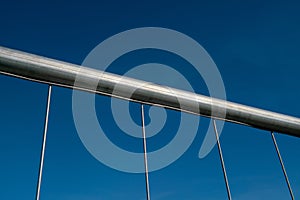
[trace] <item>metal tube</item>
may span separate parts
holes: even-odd
[[[48,88],[48,93],[47,102],[45,118],[44,127],[43,140],[41,152],[40,159],[39,172],[38,176],[38,180],[36,192],[36,200],[39,200],[40,198],[40,193],[42,178],[43,169],[44,159],[46,145],[47,133],[48,127],[48,123],[50,107],[51,93],[52,87],[50,84]]]
[[[285,115],[247,106],[192,93],[147,82],[121,76],[72,64],[22,52],[6,48],[0,46],[0,73],[25,79],[40,82],[97,93],[151,105],[159,106],[181,111],[228,121],[246,125],[269,131],[274,131],[300,137],[300,119],[298,118]],[[76,86],[73,85],[76,79]],[[81,79],[78,81],[78,76]]]
[[[215,133],[218,149],[218,151],[221,163],[222,169],[223,174],[226,186],[227,194],[229,200],[231,200],[232,199],[229,185],[227,174],[224,161],[223,155],[219,139],[219,136],[216,124],[216,122],[217,121],[213,120],[214,131]]]
[[[147,153],[146,136],[145,127],[144,110],[144,106],[145,105],[141,104],[141,110],[142,126],[143,142],[144,157],[145,173],[146,186],[146,190],[147,200],[150,200],[150,191],[148,171],[148,164]]]
[[[276,150],[278,158],[279,158],[280,163],[282,170],[284,174],[285,180],[287,184],[291,198],[293,200],[294,200],[294,197],[292,189],[289,181],[285,167],[280,153],[275,137],[273,132],[271,132],[272,140]]]

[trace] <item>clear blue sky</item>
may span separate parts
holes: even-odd
[[[205,48],[218,66],[225,84],[228,100],[300,117],[300,77],[300,56],[299,52],[300,40],[300,4],[295,1],[183,1],[119,1],[101,2],[81,1],[44,3],[40,1],[9,1],[1,3],[0,45],[73,63],[81,64],[89,52],[102,41],[111,36],[128,29],[151,26],[170,28],[181,32],[193,38]],[[144,174],[130,174],[114,170],[102,164],[89,154],[78,137],[72,117],[72,90],[54,87],[51,107],[48,137],[41,194],[41,199],[73,199],[146,199]],[[33,199],[35,195],[46,102],[47,86],[0,75],[0,82],[0,160],[0,199]],[[269,132],[227,123],[221,137],[221,141],[233,199],[290,199]],[[208,123],[208,119],[201,119],[199,131],[193,143],[186,153],[173,164],[159,171],[150,173],[150,185],[152,200],[169,199],[226,199],[226,191],[216,147],[205,159],[199,159],[198,154]],[[300,140],[289,136],[277,135],[278,142],[296,199],[300,198]],[[119,62],[129,67],[149,61],[156,61],[176,67],[176,62],[171,55],[161,56],[158,51],[140,55],[136,51],[137,55],[128,55],[135,59],[125,58]],[[170,141],[173,136],[171,131],[165,131],[150,139],[148,146],[150,150],[155,150],[157,143],[159,148]],[[118,145],[138,151],[142,147],[138,140],[133,140],[133,147],[128,147],[131,143],[126,140],[113,138]],[[108,97],[96,97],[98,113],[108,101]],[[196,92],[207,94],[207,89],[201,85],[200,77],[190,80],[200,84]],[[124,138],[113,122],[108,123],[107,128]],[[139,117],[135,105],[131,105],[132,116],[138,123]],[[110,70],[121,75],[125,70],[115,64]],[[175,126],[170,120],[165,126]],[[151,59],[146,55],[152,55]],[[176,117],[174,113],[169,114]]]

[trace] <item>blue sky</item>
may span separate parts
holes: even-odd
[[[205,48],[216,63],[224,81],[228,100],[269,110],[300,117],[299,69],[300,23],[299,3],[295,1],[253,1],[249,2],[233,1],[163,1],[124,1],[96,2],[91,1],[59,2],[46,3],[30,1],[24,2],[10,1],[1,4],[1,12],[0,45],[77,64],[81,64],[89,52],[102,41],[115,34],[133,28],[153,26],[173,29],[192,37]],[[104,165],[90,155],[79,139],[73,120],[72,111],[72,90],[54,87],[50,115],[49,127],[41,195],[42,199],[146,199],[144,174],[131,174],[117,171]],[[0,75],[1,100],[0,129],[0,199],[33,199],[35,195],[46,102],[47,86]],[[226,123],[221,138],[221,142],[233,199],[289,199],[289,195],[269,132],[233,124]],[[209,120],[201,117],[199,129],[193,143],[183,156],[171,165],[161,170],[149,174],[152,199],[226,199],[226,192],[216,146],[206,158],[199,159],[198,154]],[[296,199],[300,197],[300,142],[298,138],[281,135],[276,135]],[[132,66],[154,61],[169,65],[177,69],[186,63],[172,55],[156,51],[136,52],[119,59],[110,67],[108,71],[121,74]],[[110,138],[120,146],[135,151],[141,151],[143,141],[132,138],[125,138],[113,122],[107,122],[111,115],[105,111],[106,128],[115,134]],[[178,114],[168,111],[169,117],[165,130],[149,140],[148,147],[150,151],[161,147],[173,138],[174,122],[170,119],[176,118]],[[207,94],[207,89],[200,77],[195,77],[190,73],[186,73],[198,93]],[[97,112],[101,114],[110,98],[98,96],[96,100]],[[139,123],[138,105],[132,104],[130,108],[134,120]],[[146,115],[146,123],[150,119]],[[132,139],[132,143],[127,140]]]

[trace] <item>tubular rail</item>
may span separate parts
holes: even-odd
[[[289,116],[248,106],[230,102],[164,86],[159,85],[152,83],[130,78],[109,73],[64,62],[35,55],[2,47],[0,47],[0,73],[33,81],[40,82],[63,87],[71,88],[115,97],[125,99],[136,102],[164,107],[172,109],[218,119],[246,125],[265,130],[277,132],[300,137],[300,118]]]

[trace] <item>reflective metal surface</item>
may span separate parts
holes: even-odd
[[[141,112],[142,126],[143,142],[144,157],[145,173],[146,186],[146,190],[147,200],[150,200],[150,192],[149,179],[148,164],[147,151],[146,138],[145,123],[144,110],[144,106],[145,105],[141,104]]]
[[[270,131],[278,132],[300,137],[300,119],[298,118],[268,111],[230,102],[209,97],[159,85],[147,82],[129,78],[68,63],[55,60],[18,51],[2,47],[0,47],[0,73],[25,79],[40,82],[97,93],[151,105],[155,105],[181,111],[242,124]],[[76,86],[74,87],[76,76],[81,78],[76,80]],[[98,86],[95,88],[94,83]]]
[[[36,192],[36,200],[39,200],[40,198],[40,194],[42,178],[43,172],[44,158],[46,146],[46,141],[47,137],[48,127],[49,114],[50,110],[51,96],[52,87],[50,84],[48,87],[48,91],[47,102],[45,118],[44,127],[43,139],[41,151],[40,160],[39,170],[38,179],[37,187]]]

